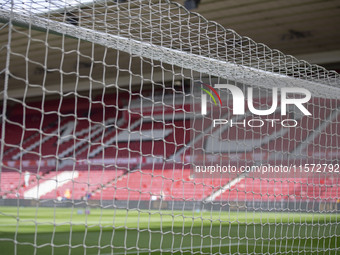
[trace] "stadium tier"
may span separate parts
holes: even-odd
[[[317,179],[318,183],[315,178],[283,178],[277,179],[273,178],[267,179],[265,178],[261,179],[245,178],[236,185],[232,187],[216,198],[216,201],[291,201],[300,200],[323,201],[337,201],[340,193],[340,189],[339,187],[340,183],[339,179],[328,178]]]
[[[61,101],[55,100],[45,101],[43,106],[38,103],[27,104],[25,114],[20,103],[12,107],[6,127],[6,135],[4,161],[8,168],[3,172],[1,182],[3,186],[2,195],[9,198],[20,197],[28,197],[37,186],[52,180],[57,181],[56,176],[69,171],[77,170],[77,175],[66,177],[57,185],[51,187],[37,196],[42,199],[55,199],[62,196],[68,188],[72,191],[72,199],[81,199],[90,193],[92,199],[115,200],[149,200],[162,194],[162,200],[188,200],[199,201],[209,197],[228,183],[230,178],[209,177],[200,179],[190,177],[189,163],[183,170],[180,164],[173,168],[170,157],[189,158],[188,154],[183,148],[190,142],[201,143],[201,139],[193,139],[189,133],[191,121],[190,116],[184,113],[193,106],[173,103],[178,115],[171,115],[171,108],[166,109],[163,105],[150,108],[146,98],[143,107],[138,107],[143,102],[140,98],[131,99],[125,94],[119,96],[113,94],[105,96],[104,103],[100,104],[101,96],[97,96],[90,105],[87,99],[76,100],[72,98]],[[339,135],[335,122],[328,121],[326,125],[320,120],[334,118],[338,121],[339,116],[330,109],[329,104],[336,104],[334,100],[314,99],[307,109],[313,112],[313,117],[304,116],[303,124],[292,131],[270,123],[250,131],[245,129],[243,125],[212,130],[212,137],[220,138],[206,142],[205,153],[219,151],[224,155],[244,155],[243,162],[260,156],[269,163],[272,155],[288,152],[292,154],[299,150],[311,158],[321,156],[330,160],[338,156]],[[339,179],[325,177],[322,185],[315,185],[313,178],[306,176],[300,179],[289,177],[282,179],[259,179],[245,178],[222,192],[214,200],[306,200],[310,199],[327,200],[336,200],[339,190]],[[28,188],[23,185],[24,177],[17,169],[21,161],[21,173],[32,171],[32,177]],[[121,103],[117,102],[116,97],[121,101],[130,101],[130,109],[124,108]],[[167,165],[161,164],[159,160],[164,158],[170,160]],[[273,162],[273,164],[286,164],[287,160]],[[196,119],[196,125],[202,125],[207,128],[204,123]],[[171,102],[172,98],[168,96],[163,100]],[[261,98],[258,103],[265,102],[267,98]],[[306,129],[307,125],[312,125],[314,129]],[[252,117],[246,117],[245,122],[249,121]],[[327,147],[328,157],[323,149]],[[243,141],[243,146],[238,145],[239,141]],[[257,118],[265,120],[267,116]],[[223,150],[218,146],[222,142]],[[319,130],[314,135],[313,130]]]
[[[196,179],[193,182],[193,177],[191,177],[190,169],[185,169],[181,170],[177,169],[165,169],[163,170],[145,170],[128,173],[112,184],[107,186],[93,197],[95,199],[122,200],[170,200],[193,201],[199,201],[210,195],[212,192],[216,191],[229,182],[228,179]]]

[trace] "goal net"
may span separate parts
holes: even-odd
[[[339,253],[340,171],[340,79],[339,74],[294,58],[255,42],[187,10],[179,4],[163,0],[121,0],[26,1],[7,0],[0,3],[0,99],[1,105],[0,146],[0,246],[5,254],[141,254],[145,253],[226,254],[279,254],[320,253],[335,254]]]

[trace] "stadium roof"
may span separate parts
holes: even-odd
[[[337,62],[340,64],[340,2],[336,0],[331,1],[317,0],[279,0],[275,1],[267,0],[233,0],[229,1],[221,0],[201,0],[197,8],[192,10],[199,13],[207,19],[217,22],[226,28],[232,29],[243,36],[247,36],[259,43],[264,43],[273,49],[278,49],[285,54],[289,54],[312,63],[325,64]],[[186,0],[177,0],[176,2],[183,4]]]
[[[340,62],[340,2],[336,0],[331,1],[317,0],[306,0],[294,1],[280,0],[276,1],[260,0],[237,0],[232,1],[218,0],[176,0],[174,1],[189,7],[194,7],[186,4],[187,1],[199,2],[192,11],[199,13],[208,20],[215,21],[223,26],[223,27],[237,31],[240,35],[249,37],[257,42],[266,44],[273,49],[278,49],[283,52],[305,60],[311,63],[322,64],[326,64]],[[71,10],[80,6],[90,6],[96,3],[102,3],[106,1],[102,0],[52,0],[48,1],[42,0],[22,0],[20,1],[14,1],[17,9],[21,10],[23,9],[38,13],[48,12],[62,12],[66,9]],[[11,6],[8,0],[6,6]],[[116,2],[126,2],[126,0],[122,0]]]
[[[155,44],[215,58],[220,60],[258,68],[265,71],[272,71],[294,76],[298,72],[313,76],[313,71],[317,73],[318,78],[329,77],[320,67],[312,67],[280,53],[246,38],[238,36],[231,30],[224,31],[222,27],[234,29],[239,34],[246,36],[280,50],[287,54],[293,54],[299,58],[336,68],[340,60],[340,18],[338,1],[299,1],[298,5],[295,1],[226,1],[218,0],[214,1],[202,0],[195,11],[204,16],[190,15],[182,8],[169,4],[165,1],[151,1],[161,3],[162,8],[156,9],[146,4],[138,13],[140,1],[81,1],[81,5],[76,6],[75,1],[49,1],[50,12],[46,12],[46,1],[38,0],[35,5],[17,4],[15,10],[19,14],[39,15],[77,27],[91,28],[112,35],[116,34],[134,39],[140,39]],[[27,48],[27,28],[15,27],[12,37],[12,50],[16,53],[11,55],[11,67],[13,78],[9,90],[12,96],[22,96],[26,81],[25,56],[30,59],[27,66],[30,75],[29,83],[34,85],[27,91],[27,95],[38,95],[43,93],[43,89],[58,92],[62,81],[63,91],[74,91],[76,85],[78,91],[100,88],[105,84],[115,84],[117,64],[117,51],[106,51],[104,47],[80,40],[51,33],[46,38],[46,34],[34,29],[30,31],[30,44]],[[123,85],[141,83],[141,77],[136,76],[131,82],[128,73],[124,74],[131,64],[138,74],[140,60],[137,56],[130,61],[119,61],[119,83]],[[159,66],[143,64],[143,79],[157,81],[163,79],[173,79],[171,71],[168,78],[164,73],[164,69],[172,70],[170,65]],[[232,56],[225,47],[225,42],[229,40],[235,48]],[[8,28],[4,27],[0,32],[0,37],[7,40]],[[205,18],[218,22],[221,26],[210,23],[204,27]],[[9,9],[11,0],[2,4],[1,9]],[[103,64],[105,64],[107,77],[103,77]],[[89,72],[91,72],[92,84],[88,82]],[[5,58],[4,49],[0,55],[0,59]],[[144,22],[149,18],[152,13],[151,23]],[[5,61],[1,61],[0,70],[5,65]],[[47,84],[44,88],[33,84]],[[124,60],[124,52],[118,57]],[[151,66],[155,69],[151,77]],[[228,36],[227,40],[219,37]],[[1,41],[3,46],[7,41]],[[116,19],[119,12],[120,19]],[[44,47],[47,42],[48,48]],[[125,54],[128,60],[129,55]]]

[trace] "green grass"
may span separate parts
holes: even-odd
[[[261,213],[230,212],[152,211],[121,210],[107,209],[91,209],[90,215],[82,214],[77,214],[78,209],[48,208],[30,208],[0,207],[0,254],[92,254],[121,254],[148,253],[150,249],[154,254],[168,254],[172,253],[185,254],[231,254],[265,254],[340,254],[340,216],[332,214]]]

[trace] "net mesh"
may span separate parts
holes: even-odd
[[[0,5],[0,20],[1,138],[0,243],[7,254],[127,254],[131,253],[264,254],[284,254],[318,252],[336,254],[339,250],[339,204],[340,84],[339,74],[294,58],[255,42],[168,1],[3,1]],[[301,100],[309,90],[313,96],[299,107],[290,102],[283,115],[283,91],[287,88],[304,88],[294,100]],[[254,114],[250,107],[263,111],[274,106],[275,98],[279,98],[276,109],[265,115]],[[231,88],[241,91],[246,97],[238,106],[232,103],[237,100]],[[244,102],[245,107],[243,114],[234,113]],[[230,84],[229,90],[220,84]],[[290,92],[286,99],[295,98]],[[312,113],[307,116],[301,109]]]

